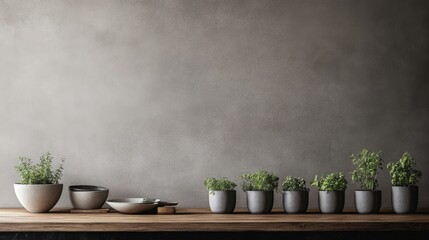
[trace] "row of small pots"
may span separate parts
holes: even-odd
[[[392,205],[394,212],[399,214],[412,213],[416,211],[418,203],[418,186],[405,187],[399,186],[392,186]],[[259,214],[270,213],[273,207],[274,197],[274,191],[246,191],[247,207],[250,213]],[[382,193],[379,189],[374,191],[355,191],[355,208],[358,213],[365,214],[378,213],[381,207],[382,197]],[[236,190],[231,190],[227,191],[209,191],[209,202],[210,208],[213,213],[233,213],[236,205]],[[318,204],[320,212],[325,213],[340,213],[343,211],[345,202],[345,191],[318,191]],[[283,208],[286,213],[304,213],[307,211],[309,199],[309,191],[283,191]]]

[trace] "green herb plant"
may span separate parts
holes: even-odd
[[[352,177],[352,181],[359,185],[361,190],[371,191],[376,189],[378,186],[378,182],[377,178],[379,169],[383,169],[382,167],[383,161],[381,157],[381,152],[371,152],[364,148],[356,157],[353,153],[351,156],[352,161],[356,168],[355,170],[351,172]]]
[[[309,191],[309,188],[306,187],[306,183],[304,179],[299,177],[297,177],[287,176],[283,182],[282,185],[282,190],[285,191]]]
[[[347,181],[345,178],[344,174],[341,172],[337,173],[332,173],[325,176],[320,176],[322,177],[318,178],[317,174],[314,179],[311,183],[311,185],[316,187],[321,191],[342,191],[346,190],[347,186]]]
[[[47,152],[40,157],[40,162],[37,164],[33,164],[32,160],[28,158],[24,157],[19,157],[19,163],[15,167],[16,171],[21,179],[21,184],[58,184],[58,183],[62,176],[64,158],[58,168],[59,169],[53,170],[52,167],[52,162],[53,158],[51,154]]]
[[[210,194],[214,194],[214,191],[227,191],[234,190],[234,189],[237,185],[233,182],[224,177],[224,178],[219,179],[213,178],[208,178],[204,180],[204,185],[206,188],[206,189],[210,191]]]
[[[402,156],[399,161],[387,164],[391,178],[391,184],[394,186],[415,186],[422,177],[422,172],[414,168],[416,164],[414,159],[409,152],[405,152]]]
[[[275,176],[274,174],[264,170],[253,173],[243,174],[238,177],[243,180],[242,184],[241,184],[243,191],[270,191],[277,190],[278,186],[279,177]]]

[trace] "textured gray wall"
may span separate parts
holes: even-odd
[[[36,159],[45,151],[52,151],[57,158],[66,157],[64,184],[96,184],[111,188],[111,197],[151,196],[178,201],[185,207],[208,207],[208,195],[202,184],[203,179],[210,176],[235,178],[241,173],[263,169],[273,171],[282,178],[289,174],[301,176],[309,181],[314,175],[343,170],[349,179],[352,166],[349,155],[365,147],[383,151],[385,162],[397,160],[405,150],[413,153],[425,176],[421,184],[420,207],[429,207],[429,70],[429,1],[354,1],[348,0],[326,1],[178,1],[73,1],[32,1],[0,0],[0,194],[0,207],[20,206],[13,193],[13,183],[19,181],[13,167],[21,155]],[[384,195],[383,207],[390,208],[390,192],[388,172],[382,171],[380,182]],[[350,184],[346,206],[353,207],[352,191],[357,186]],[[312,188],[310,208],[317,207],[316,189]],[[238,206],[245,207],[245,194],[238,190]],[[59,206],[69,206],[68,194],[65,189]],[[280,207],[281,194],[277,194],[276,206]]]

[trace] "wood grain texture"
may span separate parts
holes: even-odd
[[[175,214],[176,212],[176,207],[158,207],[157,210],[157,214]]]
[[[72,209],[71,208],[70,213],[98,213],[96,214],[101,213],[109,213],[110,211],[110,209],[104,208],[100,209]]]
[[[212,214],[206,209],[182,209],[178,208],[176,214],[172,215],[128,215],[115,212],[98,214],[75,213],[71,214],[65,210],[58,210],[44,214],[31,214],[22,209],[0,209],[0,232],[95,232],[100,231],[123,232],[161,232],[166,231],[191,232],[266,231],[429,231],[429,214],[424,213],[408,215],[399,215],[388,213],[369,215],[361,215],[353,213],[339,214],[335,215],[315,213],[292,215],[282,213],[278,210],[271,214],[253,215],[240,210],[235,214]]]

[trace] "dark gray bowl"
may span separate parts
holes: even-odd
[[[109,189],[103,187],[88,185],[72,185],[74,186],[69,186],[69,190],[70,200],[74,208],[79,209],[98,209],[102,207],[106,201],[109,193]]]

